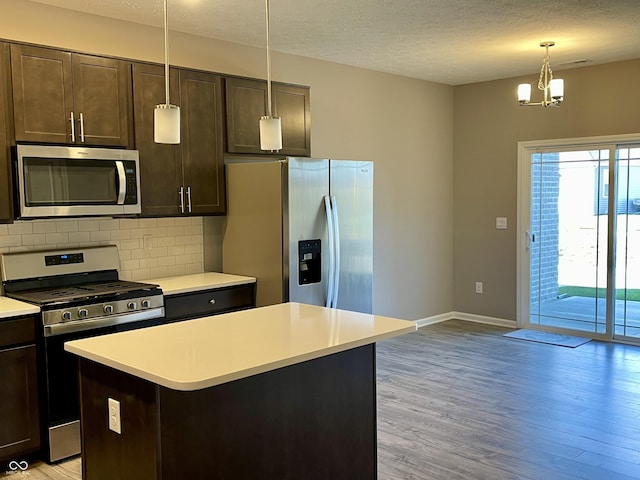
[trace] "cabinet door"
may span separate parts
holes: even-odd
[[[73,110],[71,64],[71,53],[51,49],[19,45],[11,45],[11,63],[13,90],[13,104],[16,141],[63,143],[71,143],[71,126],[70,115]]]
[[[139,152],[140,179],[141,191],[141,208],[143,216],[174,216],[181,213],[179,206],[179,189],[182,184],[182,172],[179,145],[158,144],[154,142],[154,109],[157,104],[165,103],[165,86],[164,67],[155,65],[133,64],[133,82],[135,137],[135,147]],[[173,69],[170,74],[172,103],[178,99],[177,74]]]
[[[94,145],[132,147],[133,141],[132,99],[131,88],[131,63],[120,60],[87,55],[73,54],[72,61],[74,104],[74,111],[76,122],[76,143]]]
[[[223,214],[225,209],[224,171],[223,156],[223,123],[221,77],[209,73],[184,70],[180,70],[180,97],[182,112],[182,158],[184,181],[184,186],[190,194],[190,213],[195,215],[216,214]]]
[[[289,85],[277,84],[273,84],[273,108],[274,116],[279,116],[281,120],[283,143],[283,148],[280,153],[293,156],[310,156],[311,150],[310,133],[311,135],[310,120],[310,101],[309,88]]]
[[[226,94],[227,151],[231,153],[256,154],[271,154],[260,149],[259,120],[261,116],[265,115],[267,103],[267,82],[261,80],[230,78],[225,79]],[[282,149],[273,155],[310,156],[311,151],[310,138],[310,101],[309,88],[273,82],[272,87],[272,105],[273,115],[281,118],[283,145]]]
[[[231,153],[260,154],[267,153],[260,149],[259,122],[260,117],[265,115],[267,93],[266,82],[256,80],[232,78],[225,78],[226,98],[227,151]]]
[[[34,345],[29,345],[10,349],[0,350],[0,396],[0,426],[0,459],[7,460],[18,457],[37,450],[40,446],[39,416],[36,365],[36,349]]]
[[[9,94],[7,87],[10,83],[9,60],[9,45],[0,43],[0,223],[11,222],[13,217],[12,198],[11,163],[9,145],[9,127],[11,123],[8,116]]]

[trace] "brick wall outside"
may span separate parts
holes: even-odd
[[[530,245],[530,263],[531,267],[530,290],[530,314],[535,315],[539,310],[540,303],[549,300],[556,299],[558,294],[559,225],[558,203],[560,179],[559,174],[558,153],[536,154],[532,160],[531,183],[531,227],[532,241]]]

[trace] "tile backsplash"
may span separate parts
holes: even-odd
[[[204,271],[203,234],[203,217],[126,219],[92,218],[77,219],[53,219],[26,221],[17,221],[13,224],[0,225],[0,253],[20,251],[114,244],[118,247],[120,258],[120,278],[128,280],[142,280],[150,278],[198,273]]]

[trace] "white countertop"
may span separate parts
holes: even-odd
[[[204,272],[195,274],[142,280],[146,283],[150,283],[159,285],[163,292],[163,294],[168,296],[183,293],[187,293],[202,290],[254,283],[257,282],[255,278],[215,272]]]
[[[295,303],[286,303],[158,326],[78,340],[65,343],[65,350],[83,357],[175,390],[188,391],[202,389],[368,344],[416,330],[416,322]]]
[[[39,313],[40,309],[37,306],[3,296],[0,296],[0,318],[6,318]]]

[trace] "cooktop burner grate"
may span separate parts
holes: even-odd
[[[130,281],[118,280],[91,284],[79,285],[56,288],[50,288],[39,290],[30,290],[11,293],[11,297],[33,303],[44,305],[50,303],[57,303],[67,301],[73,301],[91,297],[93,298],[101,296],[114,295],[131,292],[147,290],[157,288],[157,285]]]

